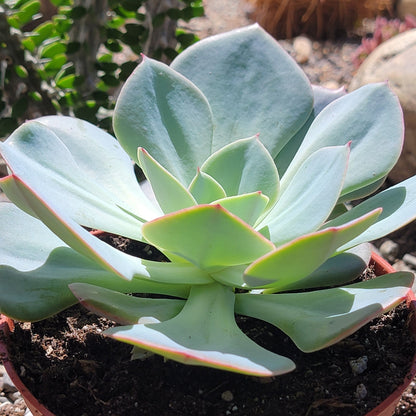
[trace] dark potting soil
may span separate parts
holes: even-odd
[[[402,305],[385,315],[374,320],[349,337],[333,346],[317,352],[306,354],[299,351],[289,338],[275,327],[251,318],[238,317],[238,323],[245,333],[265,348],[289,357],[297,364],[297,369],[290,374],[268,379],[256,378],[203,367],[183,365],[154,355],[143,361],[130,359],[131,346],[102,336],[101,332],[114,323],[96,316],[77,305],[52,318],[36,323],[18,324],[11,336],[13,361],[25,384],[42,403],[58,416],[117,416],[148,415],[172,416],[176,415],[245,416],[267,415],[274,416],[353,416],[365,414],[395,390],[406,374],[415,349],[413,338],[407,335],[408,309]],[[367,368],[361,374],[353,373],[351,364],[354,359],[359,363],[367,362]],[[124,248],[129,251],[129,244]]]

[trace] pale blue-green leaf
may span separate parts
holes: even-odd
[[[311,125],[297,153],[282,179],[282,190],[286,189],[304,160],[316,150],[326,146],[342,145],[352,141],[351,154],[347,173],[342,190],[342,195],[364,188],[386,176],[396,162],[400,154],[403,140],[403,119],[399,101],[386,84],[369,84],[336,100],[324,108]],[[374,149],[381,149],[381,151],[374,151]]]
[[[381,192],[371,197],[353,208],[344,214],[328,222],[324,227],[331,226],[337,226],[342,224],[367,213],[372,210],[380,207],[383,209],[382,213],[375,224],[374,224],[359,236],[342,246],[339,250],[341,251],[359,244],[365,242],[380,238],[398,229],[416,219],[416,175]]]
[[[171,174],[162,166],[143,148],[138,148],[138,154],[139,164],[150,183],[156,199],[159,205],[165,214],[189,207],[197,204],[197,203],[189,191]]]
[[[346,205],[342,203],[337,203],[337,204],[332,211],[327,220],[329,221],[331,219],[338,217],[338,216],[343,214],[348,211],[348,209]]]
[[[60,204],[49,203],[41,194],[35,194],[22,182],[15,178],[14,185],[28,205],[38,218],[62,240],[76,251],[94,261],[99,266],[129,280],[135,277],[162,282],[182,284],[187,284],[191,278],[191,284],[205,284],[211,282],[210,277],[201,270],[188,263],[175,264],[169,263],[152,262],[129,255],[114,248],[95,237],[71,219],[65,215],[62,205],[65,201]],[[8,180],[3,180],[1,185],[7,187]],[[1,220],[6,221],[8,217],[4,216]]]
[[[232,143],[225,146],[210,156],[201,167],[201,171],[208,174],[218,182],[224,189],[227,196],[232,196],[260,191],[269,198],[269,202],[268,207],[273,206],[277,199],[279,190],[279,178],[277,170],[273,160],[269,153],[260,141],[257,136],[245,139],[237,140]]]
[[[242,294],[236,296],[236,312],[263,320],[276,326],[286,333],[303,352],[311,352],[324,348],[335,343],[351,334],[374,318],[396,306],[406,298],[410,292],[414,278],[411,272],[400,272],[381,276],[377,278],[344,287],[312,291],[313,292],[263,295]]]
[[[335,206],[341,191],[347,165],[349,153],[348,146],[325,147],[312,154],[299,168],[289,186],[279,199],[268,215],[256,228],[278,246],[294,239],[302,235],[316,231],[328,217]]]
[[[36,193],[41,192],[48,196],[48,200],[59,201],[64,201],[65,211],[73,220],[85,226],[96,228],[137,239],[141,239],[141,226],[144,220],[139,215],[144,214],[148,219],[160,216],[160,210],[154,206],[150,212],[151,204],[141,191],[137,183],[131,191],[143,196],[133,200],[122,199],[112,192],[112,188],[105,188],[103,184],[88,176],[88,171],[84,172],[73,157],[67,147],[52,130],[38,122],[29,122],[15,131],[5,143],[0,143],[0,152],[8,164],[15,177],[24,182]],[[21,200],[16,199],[16,193],[10,188],[9,198],[23,209],[28,210],[27,204],[23,205]],[[108,167],[109,175],[113,175],[109,165],[103,165]],[[7,194],[9,190],[4,186],[4,190]],[[131,162],[127,161],[130,168]],[[130,178],[126,177],[127,183]],[[103,175],[106,173],[100,170]]]
[[[211,203],[212,201],[226,197],[226,193],[220,184],[216,180],[206,173],[198,169],[197,174],[192,181],[189,187],[189,190],[198,203],[199,204],[204,204]]]
[[[224,198],[213,202],[213,204],[218,204],[233,214],[237,216],[249,225],[253,226],[264,211],[270,199],[259,191],[247,194],[238,195]]]
[[[2,179],[1,186],[13,201],[13,196],[10,191],[19,192],[18,200],[24,200],[31,211],[50,229],[61,239],[72,248],[81,254],[95,261],[102,267],[115,273],[120,276],[130,279],[137,273],[144,272],[139,259],[134,259],[133,256],[129,262],[124,260],[125,253],[120,252],[94,237],[67,215],[64,208],[67,201],[56,200],[50,203],[50,196],[47,189],[48,198],[38,191],[36,192],[32,189],[23,181],[19,178],[12,175]]]
[[[312,89],[313,93],[314,101],[313,113],[315,117],[328,105],[335,100],[342,97],[346,94],[345,88],[343,87],[336,89],[331,89],[323,87],[319,85],[312,85]]]
[[[152,293],[172,296],[187,297],[189,290],[188,285],[158,283],[158,282],[137,278],[128,281],[98,266],[92,261],[81,255],[68,247],[58,247],[51,251],[48,258],[39,268],[28,271],[20,271],[8,266],[0,265],[0,283],[3,289],[0,293],[0,312],[17,320],[26,321],[37,321],[51,316],[76,303],[76,299],[68,288],[69,284],[79,282],[87,283],[126,293]]]
[[[181,261],[179,262],[162,262],[146,260],[141,260],[142,266],[146,269],[146,273],[140,277],[152,281],[169,284],[189,285],[199,285],[212,283],[212,279],[208,273],[188,262]]]
[[[172,296],[187,297],[189,290],[189,286],[176,284],[164,284],[142,279],[134,278],[130,281],[120,278],[115,274],[105,270],[94,262],[71,249],[55,235],[40,221],[26,214],[10,203],[0,203],[0,276],[0,312],[18,320],[27,321],[34,321],[44,319],[76,303],[76,299],[68,288],[68,284],[75,282],[85,282],[125,292],[158,293]]]
[[[134,71],[122,88],[114,112],[114,130],[119,141],[130,156],[137,162],[137,147],[144,147],[165,168],[179,180],[183,185],[188,186],[194,176],[197,169],[211,153],[213,128],[211,111],[208,103],[202,92],[188,80],[166,65],[145,57],[143,61]]]
[[[217,150],[235,140],[259,133],[262,141],[273,157],[277,154],[306,121],[312,109],[312,90],[304,73],[274,39],[257,25],[247,27],[205,39],[188,48],[173,61],[171,67],[181,73],[197,85],[208,99],[212,110],[215,124],[213,150]]]
[[[244,263],[243,265],[231,266],[209,274],[213,279],[220,283],[224,285],[247,290],[247,284],[244,280],[244,272],[248,265]]]
[[[147,220],[152,219],[160,214],[160,210],[155,209],[138,185],[134,171],[134,165],[131,158],[127,154],[115,138],[101,129],[86,121],[72,117],[56,116],[45,116],[35,120],[46,126],[56,134],[69,151],[84,179],[87,178],[104,189],[106,193],[117,199],[117,204],[132,212],[137,216]],[[71,172],[73,177],[75,172]]]
[[[287,291],[312,288],[318,288],[332,286],[339,286],[343,284],[349,283],[360,276],[367,269],[371,256],[371,245],[365,243],[331,257],[315,270],[304,278],[287,284],[283,290]],[[273,287],[270,289],[265,289],[262,293],[275,293],[277,290]],[[215,275],[213,278],[217,280]]]
[[[320,266],[333,255],[337,248],[359,235],[375,222],[377,218],[381,213],[381,209],[377,209],[359,218],[341,226],[327,228],[308,235],[302,236],[279,247],[275,250],[258,259],[247,268],[244,274],[244,279],[249,287],[262,287],[273,288],[276,292],[284,290],[292,284],[303,280]]]
[[[202,365],[255,376],[270,376],[287,373],[295,369],[295,365],[290,359],[273,353],[261,347],[243,333],[237,326],[234,316],[234,294],[231,289],[218,284],[192,288],[190,295],[182,311],[175,317],[165,322],[152,324],[139,324],[128,326],[111,328],[103,333],[114,338],[162,355],[167,358],[189,365]]]
[[[376,191],[382,186],[386,179],[386,177],[384,177],[366,186],[365,186],[349,193],[341,195],[338,201],[338,203],[347,203],[355,200],[360,199],[372,194]]]
[[[151,244],[159,248],[180,256],[199,267],[211,271],[228,266],[246,263],[250,262],[274,249],[273,244],[240,219],[218,205],[200,205],[174,213],[168,214],[145,224],[143,231],[146,240]]]
[[[175,299],[168,299],[146,298],[128,295],[116,291],[93,285],[84,283],[71,283],[69,288],[81,304],[89,310],[97,315],[105,317],[123,325],[141,323],[154,323],[164,321],[172,318],[178,314],[185,304],[185,300]]]
[[[0,202],[0,265],[7,265],[22,271],[34,270],[46,262],[50,252],[57,247],[66,247],[66,244],[53,233],[40,221],[28,215],[23,212],[10,202]]]
[[[333,90],[312,84],[312,88],[314,100],[313,110],[308,119],[300,129],[290,140],[278,154],[275,158],[275,163],[280,176],[282,178],[284,174],[299,148],[309,128],[313,121],[323,108],[336,99],[346,94],[345,93],[345,89],[341,88],[337,90]]]

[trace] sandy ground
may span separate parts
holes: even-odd
[[[206,16],[194,19],[185,25],[186,27],[191,29],[198,37],[203,38],[240,27],[246,26],[254,22],[250,17],[252,9],[252,5],[244,0],[204,0],[203,2]]]

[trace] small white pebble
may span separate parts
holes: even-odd
[[[9,396],[8,396],[11,402],[12,401],[14,403],[19,399],[21,399],[21,395],[19,391],[11,393]]]
[[[416,257],[412,255],[408,254],[405,254],[403,257],[403,261],[407,264],[411,266],[416,267]]]
[[[234,398],[233,393],[231,391],[227,390],[228,391],[224,391],[221,396],[222,400],[226,401],[227,402],[231,402]]]
[[[391,240],[385,240],[381,245],[379,249],[382,256],[386,258],[386,259],[390,261],[394,261],[399,251],[399,245],[393,241]]]
[[[363,356],[353,360],[349,361],[350,366],[354,375],[362,374],[367,368],[368,358],[367,356]]]
[[[367,395],[367,390],[364,384],[360,383],[361,384],[357,385],[355,395],[358,399],[364,399]]]
[[[298,63],[303,64],[304,64],[309,61],[310,57],[312,53],[312,43],[310,39],[304,36],[299,36],[294,39],[293,43],[293,47],[295,52],[295,58]]]

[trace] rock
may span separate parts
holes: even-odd
[[[393,264],[393,268],[397,271],[408,271],[413,272],[412,268],[411,268],[402,260],[398,260]]]
[[[313,49],[311,40],[308,38],[304,36],[299,36],[294,39],[293,44],[294,51],[295,53],[295,57],[296,61],[300,64],[304,64],[309,61]]]
[[[405,17],[410,14],[416,16],[416,0],[398,0],[396,8],[397,8],[397,13],[398,17],[403,21]]]
[[[405,254],[403,257],[403,261],[408,265],[413,268],[415,268],[416,266],[416,257],[410,254]]]
[[[405,121],[405,141],[402,153],[397,164],[389,174],[389,178],[396,183],[416,174],[416,73],[415,69],[416,65],[416,29],[412,29],[393,37],[376,48],[366,59],[360,67],[353,79],[350,86],[350,90],[354,90],[366,84],[370,83],[388,81],[391,88],[398,96],[403,109]]]
[[[367,356],[363,356],[354,360],[350,360],[349,363],[351,368],[354,375],[358,375],[363,373],[367,368],[368,358]]]
[[[360,383],[362,384],[357,385],[355,395],[357,398],[362,400],[363,399],[367,396],[367,390],[364,384]]]
[[[328,80],[322,84],[322,87],[327,88],[332,90],[336,90],[340,88],[341,87],[340,85],[337,81],[333,80]]]
[[[394,261],[396,258],[399,251],[399,245],[395,242],[391,240],[385,240],[381,245],[379,249],[381,256],[385,258],[390,261]]]
[[[6,176],[8,174],[7,167],[6,163],[3,158],[0,157],[0,177]]]
[[[233,401],[234,397],[232,392],[228,390],[226,391],[224,391],[221,396],[222,400],[229,402]]]
[[[3,382],[3,386],[2,390],[6,393],[12,393],[17,391],[17,389],[7,373],[5,373],[2,377]]]
[[[15,402],[20,399],[21,399],[21,395],[19,391],[17,391],[12,393],[7,397],[11,400],[10,401],[14,403]]]

